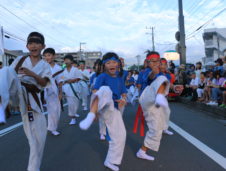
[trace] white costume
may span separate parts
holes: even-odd
[[[98,105],[98,110],[99,116],[103,121],[106,126],[111,140],[109,142],[109,147],[107,155],[105,162],[109,162],[113,164],[120,165],[122,160],[125,145],[126,137],[126,131],[122,117],[122,115],[120,111],[114,107],[114,103],[112,99],[112,92],[108,86],[102,86],[96,93],[92,95],[91,100],[91,104],[97,95],[99,100]]]
[[[82,71],[81,69],[80,71],[82,75],[82,80],[78,83],[80,83],[82,89],[81,93],[82,101],[82,106],[85,107],[83,108],[87,110],[88,101],[89,91],[88,83],[86,82],[90,81],[86,79],[88,78],[88,79],[90,78],[90,74],[88,70],[87,71],[86,69]]]
[[[21,95],[22,93],[21,86],[17,77],[17,75],[15,71],[12,67],[4,67],[4,68],[0,70],[0,95],[1,99],[0,106],[0,123],[4,123],[6,122],[5,117],[5,112],[4,112],[10,100],[13,102],[18,103],[19,101],[19,94]],[[15,100],[12,100],[13,98]]]
[[[150,85],[146,87],[140,97],[139,101],[143,110],[144,116],[149,130],[147,132],[144,141],[144,146],[154,151],[158,151],[159,150],[160,142],[162,135],[163,130],[167,129],[168,125],[166,117],[168,117],[170,110],[168,106],[168,103],[166,99],[162,99],[166,105],[164,106],[160,104],[159,107],[156,103],[157,98],[158,96],[157,92],[160,87],[163,83],[167,83],[166,89],[164,93],[164,97],[168,94],[170,85],[169,82],[165,76],[158,76]]]
[[[23,101],[21,97],[20,99],[20,108],[22,116],[23,125],[26,136],[27,136],[30,148],[29,162],[28,167],[28,171],[39,171],[43,154],[47,131],[47,128],[46,119],[42,112],[43,111],[42,106],[42,105],[39,106],[31,94],[32,93],[27,93],[27,92],[24,86],[22,86],[23,95],[23,99],[24,97],[27,105],[28,103],[28,97],[32,109],[33,111],[33,116],[34,120],[33,121],[29,121],[27,109],[27,107],[24,103],[24,99]],[[23,63],[21,67],[23,67],[27,68],[43,78],[47,78],[51,81],[51,72],[49,64],[44,61],[45,60],[40,60],[34,67],[31,62],[30,57],[27,57]],[[22,82],[35,85],[38,89],[43,89],[36,81],[34,78],[25,75],[19,74],[18,73],[18,77],[20,80]],[[15,68],[21,57],[19,57],[15,59],[15,60],[11,66],[11,67]],[[41,105],[40,94],[41,93],[36,93],[38,97],[39,102]]]
[[[68,114],[70,117],[74,117],[76,116],[79,105],[79,99],[81,96],[81,86],[76,82],[77,83],[72,83],[71,86],[68,83],[63,85],[63,91],[65,94],[68,104]],[[72,66],[70,72],[69,70],[68,72],[67,67],[62,74],[61,78],[64,82],[65,81],[72,79],[78,79],[76,78],[82,79],[82,77],[81,73],[77,68],[73,67]],[[71,87],[72,85],[78,97],[76,97]]]
[[[59,121],[61,112],[61,106],[59,98],[59,93],[57,85],[58,84],[62,81],[61,78],[61,73],[55,76],[55,77],[51,79],[51,87],[46,88],[45,91],[45,98],[47,103],[48,121],[48,128],[46,128],[50,131],[56,131],[58,126]],[[59,65],[56,64],[52,67],[50,67],[51,69],[52,76],[56,73],[62,70],[62,69]]]

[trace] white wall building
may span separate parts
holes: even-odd
[[[215,61],[218,57],[219,58],[223,57],[223,52],[226,48],[226,28],[213,28],[209,29],[205,29],[203,34],[203,38],[205,47],[205,53],[206,57],[203,58],[203,63],[206,64],[206,63]]]

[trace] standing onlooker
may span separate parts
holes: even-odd
[[[223,60],[220,58],[219,58],[215,61],[216,65],[214,68],[214,71],[219,71],[222,76],[224,71],[223,66]]]
[[[135,82],[137,81],[139,72],[136,70],[134,70],[133,73],[132,77],[134,78]]]
[[[3,67],[3,64],[0,60],[0,69],[4,68]]]
[[[174,71],[176,67],[174,63],[172,62],[174,61],[170,61],[169,64],[169,71],[174,74]]]
[[[195,69],[196,77],[199,78],[200,78],[200,75],[202,71],[202,63],[201,62],[197,62],[196,65]]]

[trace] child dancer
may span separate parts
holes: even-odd
[[[164,114],[165,116],[165,110],[169,110],[167,99],[164,97],[168,94],[169,88],[169,82],[166,77],[160,74],[160,55],[156,52],[149,52],[147,56],[149,65],[151,72],[149,72],[146,82],[147,82],[147,86],[144,90],[139,100],[141,106],[143,111],[144,117],[146,121],[148,128],[144,141],[144,143],[137,153],[136,156],[139,158],[149,160],[154,160],[154,157],[150,156],[146,153],[148,149],[150,149],[154,151],[158,151],[159,149],[161,137],[166,124],[165,123]]]
[[[18,78],[19,78],[22,86],[23,92],[23,96],[24,100],[20,100],[20,111],[21,111],[24,130],[28,140],[30,148],[29,164],[27,170],[30,171],[39,171],[41,163],[46,138],[47,128],[46,119],[42,112],[43,112],[40,95],[41,90],[50,84],[51,77],[51,72],[49,64],[43,60],[42,60],[41,56],[41,52],[45,47],[45,40],[43,35],[37,32],[33,32],[28,35],[27,41],[27,48],[29,51],[29,56],[20,57],[16,58],[11,67],[15,68],[15,70],[18,74]]]
[[[86,69],[85,68],[85,61],[81,60],[83,61],[79,61],[79,65],[80,71],[82,75],[82,80],[80,80],[81,90],[82,88],[81,94],[82,102],[83,110],[86,111],[88,110],[87,106],[88,104],[88,100],[89,92],[88,83],[90,78],[90,74],[88,70]]]
[[[81,72],[76,68],[72,66],[73,60],[73,56],[71,55],[66,55],[64,58],[64,63],[66,64],[66,68],[62,74],[62,79],[64,80],[63,85],[63,92],[65,93],[68,104],[68,113],[71,119],[69,125],[75,125],[76,123],[76,117],[78,117],[77,111],[79,106],[80,92],[80,88],[78,83],[82,78]]]
[[[103,56],[102,63],[104,72],[98,76],[95,84],[93,90],[93,94],[91,98],[91,107],[90,111],[87,116],[84,120],[80,122],[80,129],[87,130],[91,125],[98,113],[106,125],[108,133],[110,137],[108,154],[105,160],[104,165],[114,171],[118,171],[119,167],[116,165],[120,165],[122,160],[125,145],[126,137],[126,132],[120,109],[124,107],[126,103],[126,90],[124,82],[121,77],[122,72],[118,73],[119,69],[119,58],[117,54],[113,53],[108,53]]]
[[[61,82],[61,75],[63,71],[61,67],[62,66],[60,66],[54,62],[55,56],[55,50],[52,48],[48,48],[44,50],[43,54],[46,61],[50,64],[51,68],[52,78],[52,82],[51,86],[45,89],[45,98],[47,103],[48,119],[48,125],[47,129],[52,133],[52,135],[58,136],[60,134],[57,130],[58,125],[60,117],[61,111],[61,106],[60,101],[62,97],[62,85],[58,84]]]

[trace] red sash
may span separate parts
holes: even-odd
[[[142,109],[141,105],[139,104],[136,114],[134,123],[133,132],[133,133],[137,133],[137,132],[139,121],[139,119],[141,123],[140,124],[140,136],[144,136],[144,130],[145,120]]]

